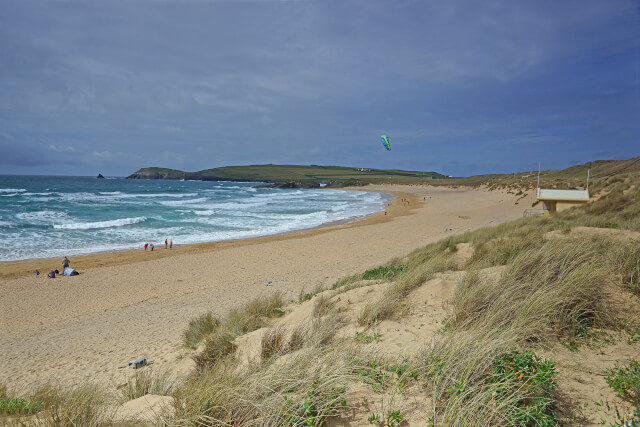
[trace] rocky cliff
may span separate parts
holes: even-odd
[[[131,179],[186,179],[187,173],[182,171],[165,168],[151,167],[140,169],[126,178]]]

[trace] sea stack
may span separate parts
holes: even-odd
[[[103,179],[105,178],[100,172],[97,177],[99,179]]]

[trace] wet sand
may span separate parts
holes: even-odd
[[[182,351],[180,338],[190,319],[209,311],[220,316],[256,297],[281,291],[287,300],[297,300],[300,290],[310,291],[319,285],[328,287],[341,278],[381,264],[446,236],[521,217],[523,210],[531,205],[532,195],[516,203],[516,196],[502,192],[479,189],[383,185],[364,187],[368,191],[377,191],[395,194],[385,215],[380,212],[359,221],[274,236],[243,240],[174,246],[171,250],[158,247],[152,252],[142,250],[107,253],[71,257],[71,266],[82,273],[78,276],[47,279],[45,274],[35,277],[35,268],[45,273],[52,268],[61,269],[60,259],[36,260],[0,264],[0,381],[24,389],[49,382],[72,385],[92,380],[114,386],[122,383],[125,373],[117,366],[143,356],[150,357],[158,367],[171,364]]]

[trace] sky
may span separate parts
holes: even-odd
[[[536,170],[540,161],[543,169],[558,169],[599,159],[623,159],[640,156],[640,1],[610,0],[525,1],[285,0],[128,0],[122,1],[0,0],[0,174],[30,174],[127,176],[142,167],[155,166],[191,171],[231,165],[266,164],[311,164],[430,171],[456,176]],[[383,149],[381,134],[389,135],[391,151]]]

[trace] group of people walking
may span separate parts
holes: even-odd
[[[164,245],[165,243],[165,249],[171,249],[173,245],[173,241],[171,240],[165,239]],[[149,247],[152,252],[154,250],[154,246],[153,244],[145,243],[144,245],[144,249],[146,252]]]

